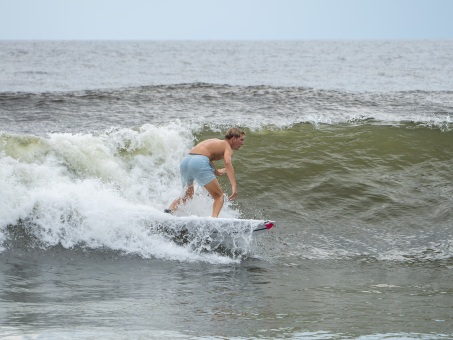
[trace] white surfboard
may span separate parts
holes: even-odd
[[[221,249],[222,251],[235,252],[241,249],[247,249],[253,240],[257,235],[270,230],[275,226],[275,222],[270,220],[239,219],[190,216],[185,216],[179,217],[167,214],[161,217],[157,223],[157,229],[160,233],[178,244],[185,245],[189,245],[193,248],[210,251]]]

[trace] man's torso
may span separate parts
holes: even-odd
[[[191,149],[190,154],[198,154],[203,155],[208,157],[210,161],[215,161],[223,159],[226,148],[230,146],[225,140],[215,139],[209,139],[201,142],[193,148]]]

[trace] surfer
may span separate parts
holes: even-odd
[[[208,139],[197,144],[181,162],[180,167],[181,177],[183,186],[186,190],[184,196],[176,199],[165,212],[170,213],[174,212],[182,202],[184,203],[193,197],[194,191],[194,180],[206,188],[214,200],[213,206],[212,217],[218,217],[219,213],[223,206],[224,200],[223,192],[216,176],[220,176],[226,173],[231,184],[231,191],[230,200],[236,199],[237,195],[237,187],[234,170],[232,163],[233,150],[237,150],[244,144],[245,136],[245,132],[237,128],[230,128],[225,135],[224,140],[218,139]],[[225,168],[217,169],[213,163],[223,159]]]

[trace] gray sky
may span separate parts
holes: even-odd
[[[11,39],[85,39],[124,40],[134,39],[147,40],[267,40],[289,39],[294,40],[317,39],[453,39],[453,0],[0,0],[0,40]]]

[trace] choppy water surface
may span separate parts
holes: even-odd
[[[61,338],[320,339],[447,339],[453,337],[452,320],[453,174],[452,93],[451,42],[1,42],[0,134],[0,335],[7,338]],[[181,192],[178,163],[195,142],[205,138],[221,138],[227,126],[241,126],[247,133],[245,146],[233,156],[240,198],[225,205],[221,217],[274,219],[278,226],[252,241],[244,238],[241,249],[209,248],[202,224],[192,227],[200,242],[182,245],[154,230],[166,215],[162,211]],[[195,199],[180,211],[181,215],[209,216],[212,202],[202,188],[197,188]],[[229,190],[227,178],[220,178],[225,191]]]

